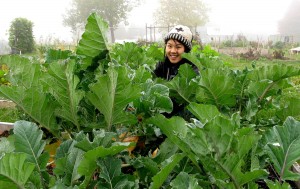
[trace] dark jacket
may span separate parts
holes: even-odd
[[[175,64],[173,64],[166,58],[164,62],[158,62],[154,71],[154,74],[158,77],[168,80],[172,80],[178,73],[178,70],[181,65],[186,63],[192,65],[192,67],[197,74],[199,74],[199,70],[198,69],[193,63],[188,60],[184,58],[179,62]],[[183,117],[187,117],[182,114],[186,114],[186,112],[184,110],[184,105],[182,104],[178,104],[175,99],[171,98],[171,99],[173,103],[173,109],[171,113],[162,113],[168,118],[169,118],[175,115],[179,115]]]
[[[178,73],[178,70],[181,65],[186,63],[192,65],[193,68],[196,73],[199,74],[198,69],[193,63],[188,60],[184,58],[179,62],[175,64],[171,63],[167,57],[166,58],[164,62],[158,62],[154,71],[154,74],[158,77],[168,80],[172,80]]]

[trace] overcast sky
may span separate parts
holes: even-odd
[[[210,8],[210,22],[208,25],[214,28],[219,28],[219,31],[226,34],[235,33],[277,34],[277,23],[284,15],[288,7],[292,0],[203,0]],[[12,21],[18,17],[26,18],[34,23],[33,33],[37,41],[41,38],[46,38],[50,36],[60,38],[66,41],[70,41],[72,37],[70,29],[62,26],[62,16],[72,0],[0,0],[0,39],[8,39],[8,30]],[[158,0],[145,0],[146,4],[139,9],[135,9],[130,19],[131,25],[138,25],[133,23],[134,21],[144,27],[146,23],[151,23],[152,11],[157,5]]]

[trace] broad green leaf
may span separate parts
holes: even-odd
[[[171,156],[175,154],[178,150],[177,146],[173,145],[175,144],[173,143],[167,138],[166,138],[163,143],[159,146],[159,150],[157,156],[153,158],[154,161],[160,164],[162,162],[166,159],[170,158]]]
[[[171,183],[170,186],[175,189],[186,189],[184,188],[193,189],[202,189],[202,188],[199,184],[195,176],[192,176],[187,173],[183,172],[180,172],[176,177]]]
[[[28,88],[39,85],[39,80],[41,77],[43,73],[41,70],[41,64],[36,60],[32,58],[30,58],[14,55],[6,55],[0,57],[0,64],[5,64],[8,66],[9,70],[7,78],[12,86],[22,86],[26,88]]]
[[[21,86],[10,86],[6,87],[2,86],[0,88],[0,93],[6,98],[11,100],[26,113],[43,127],[47,128],[50,131],[55,135],[57,134],[58,128],[55,117],[54,113],[57,105],[50,96],[46,94],[38,87],[32,87],[27,89]]]
[[[108,156],[112,156],[119,153],[127,148],[128,148],[134,145],[131,143],[119,143],[115,142],[114,145],[108,148],[105,148],[101,146],[98,147],[85,153],[83,158],[78,168],[78,173],[85,176],[85,181],[81,184],[81,188],[84,188],[88,183],[89,182],[94,171],[97,167],[96,159],[101,158]]]
[[[134,105],[137,109],[137,113],[144,114],[149,117],[152,116],[153,112],[155,113],[159,112],[160,113],[166,112],[170,113],[172,111],[173,105],[172,101],[169,96],[169,89],[167,86],[160,84],[156,84],[149,80],[142,86],[143,93],[142,91],[142,93],[141,98],[134,101]]]
[[[109,68],[107,74],[108,75],[101,76],[98,81],[90,86],[91,92],[87,93],[87,97],[90,101],[104,116],[108,132],[110,131],[114,125],[121,124],[133,124],[137,122],[137,120],[134,115],[125,112],[125,109],[128,104],[132,102],[140,96],[140,89],[136,86],[132,84],[130,78],[128,78],[128,74],[126,68],[118,68],[120,69]]]
[[[0,159],[3,154],[13,152],[15,148],[14,145],[14,137],[15,136],[11,135],[8,137],[0,137]]]
[[[106,147],[104,148],[110,147],[113,142],[113,139],[115,139],[118,137],[116,133],[110,132],[106,132],[103,130],[93,130],[93,141],[90,141],[90,137],[92,136],[86,135],[86,136],[83,140],[79,141],[76,145],[76,147],[86,152],[87,151],[91,150],[99,146],[101,146]]]
[[[280,180],[296,180],[300,178],[300,174],[297,174],[290,171],[291,166],[298,160],[300,159],[300,122],[291,117],[288,117],[282,126],[275,126],[271,129],[265,134],[266,145],[265,148],[270,158],[274,165],[275,169],[279,175]]]
[[[53,134],[57,134],[58,127],[56,121],[54,113],[57,106],[56,102],[46,93],[43,88],[41,83],[41,78],[43,78],[44,74],[41,69],[41,65],[33,61],[28,58],[22,58],[15,56],[4,56],[0,58],[0,62],[3,62],[8,65],[10,70],[9,75],[9,80],[12,85],[10,86],[0,86],[0,94],[7,99],[11,100],[27,114],[42,126],[50,130]]]
[[[56,165],[54,171],[55,175],[61,177],[64,184],[64,185],[69,186],[73,186],[76,181],[81,177],[77,170],[80,163],[83,157],[84,152],[81,150],[75,147],[75,146],[77,142],[72,140],[68,140],[68,141],[63,142],[60,146],[57,151],[57,154],[55,160]]]
[[[188,110],[198,119],[203,123],[207,123],[206,122],[211,120],[217,116],[221,115],[216,106],[212,105],[198,104],[194,102],[193,102],[187,106]]]
[[[296,118],[300,118],[300,98],[298,97],[287,97],[289,98],[284,98],[281,103],[282,104],[276,114],[277,115],[279,116],[281,120],[285,120],[288,116],[291,116]]]
[[[191,62],[193,62],[197,67],[200,71],[200,73],[203,67],[202,63],[198,56],[198,53],[194,53],[192,50],[190,53],[185,53],[181,56],[184,58],[185,58]]]
[[[49,188],[52,189],[77,189],[80,187],[76,186],[70,187],[72,186],[69,187],[63,184],[64,183],[60,180],[58,180]]]
[[[236,97],[238,94],[238,92],[235,87],[235,82],[233,76],[233,74],[227,69],[206,69],[201,72],[201,78],[199,83],[200,87],[197,92],[197,96],[196,97],[199,102],[204,102],[207,104],[211,104],[215,105],[219,108],[221,106],[227,106],[231,107],[235,105],[236,105]]]
[[[86,68],[92,64],[94,58],[95,58],[100,54],[108,49],[107,46],[107,40],[105,35],[108,28],[108,24],[100,17],[95,13],[92,13],[88,18],[84,33],[83,33],[75,54],[84,56],[83,61],[82,69]]]
[[[180,117],[175,116],[170,119],[168,119],[163,116],[159,114],[149,119],[149,123],[151,123],[155,125],[160,128],[165,135],[176,145],[177,145],[179,149],[183,151],[192,161],[197,167],[198,163],[195,162],[197,158],[195,155],[191,150],[188,145],[188,144],[182,139],[186,137],[188,130],[188,128],[184,119]]]
[[[198,86],[197,85],[193,80],[196,76],[196,74],[191,65],[187,64],[182,64],[184,65],[181,65],[178,71],[178,75],[177,75],[169,82],[167,84],[170,89],[171,90],[176,91],[176,93],[175,98],[178,94],[180,98],[179,101],[185,100],[182,102],[186,102],[189,103],[194,100],[196,92]]]
[[[269,96],[274,95],[276,92],[277,91],[273,89],[273,87],[275,84],[277,84],[270,80],[262,80],[255,82],[251,82],[248,86],[247,93],[253,96],[254,98],[259,99],[265,98]]]
[[[70,139],[68,140],[67,140],[61,143],[61,144],[57,149],[57,151],[55,155],[55,159],[59,159],[65,157],[67,157],[71,148],[72,148],[74,144],[73,143],[74,141]]]
[[[139,67],[139,68],[135,70],[134,69],[135,73],[133,80],[134,83],[137,83],[142,85],[147,82],[147,80],[151,79],[152,77],[151,72],[149,72],[149,70],[147,68],[143,67]]]
[[[53,49],[49,49],[46,53],[45,59],[45,63],[49,63],[60,60],[64,60],[69,58],[71,53],[73,53],[69,50],[65,50],[57,49],[59,50]]]
[[[135,159],[134,159],[132,164],[137,171],[137,172],[142,180],[142,178],[147,178],[149,176],[153,177],[155,175],[159,172],[159,166],[153,159],[149,157],[144,157],[142,156]]]
[[[114,49],[112,51],[112,55],[111,55],[114,60],[123,66],[128,66],[133,69],[135,70],[147,63],[149,61],[151,61],[151,58],[148,58],[145,53],[143,48],[136,43],[130,42],[125,42],[124,44],[120,44],[114,45]]]
[[[18,121],[14,123],[15,144],[15,148],[16,152],[22,152],[28,155],[28,161],[36,164],[36,166],[39,166],[38,161],[38,159],[41,155],[44,149],[46,142],[42,140],[42,137],[43,133],[38,127],[35,123],[24,121]]]
[[[244,184],[251,183],[251,181],[256,181],[257,179],[266,177],[270,174],[265,170],[252,170],[251,172],[247,172],[244,174],[239,173],[239,174],[236,178],[240,186],[243,186]]]
[[[297,67],[293,66],[288,66],[283,64],[280,64],[276,65],[271,65],[260,67],[259,69],[255,69],[249,76],[251,80],[257,81],[266,80],[264,79],[270,80],[274,82],[291,77],[295,76],[300,75],[300,71]]]
[[[129,189],[133,187],[134,183],[128,180],[127,175],[121,173],[121,167],[122,161],[119,159],[111,157],[105,157],[104,159],[100,159],[96,162],[100,168],[100,172],[99,177],[103,179],[105,181],[98,184],[99,188],[122,189]]]
[[[164,166],[162,168],[160,172],[159,172],[153,177],[152,178],[153,181],[150,186],[150,189],[159,189],[170,174],[174,168],[181,160],[181,159],[186,156],[182,154],[177,153],[179,154],[175,154],[168,159],[164,162],[163,163]]]
[[[209,144],[211,152],[215,153],[216,157],[221,157],[225,154],[226,154],[230,147],[231,147],[233,138],[235,137],[233,134],[239,126],[232,120],[224,117],[219,116],[209,122],[205,124],[203,132],[205,132],[206,136],[207,143]]]
[[[80,100],[83,98],[84,93],[76,88],[79,82],[78,76],[74,75],[74,71],[75,61],[69,61],[65,62],[55,62],[51,63],[49,67],[48,72],[50,76],[44,79],[44,86],[48,86],[50,93],[54,96],[55,100],[59,103],[60,107],[56,110],[56,114],[60,117],[71,122],[76,126],[78,130],[80,130],[79,119],[77,114]]]
[[[254,99],[259,103],[268,97],[273,96],[278,96],[284,88],[288,87],[287,80],[285,80],[273,81],[268,79],[264,79],[264,80],[257,81],[253,81],[248,85],[248,89],[246,91],[247,94],[250,94],[250,97],[253,102]]]
[[[46,142],[42,140],[43,133],[38,127],[35,123],[33,123],[25,121],[18,121],[14,124],[15,144],[15,151],[18,152],[22,152],[26,154],[27,154],[27,160],[30,162],[35,164],[35,168],[39,175],[43,186],[45,187],[44,178],[43,174],[45,174],[46,164],[48,162],[49,156],[48,154],[43,155],[42,153],[44,149]]]
[[[291,189],[291,185],[288,183],[287,182],[281,183],[278,181],[276,181],[266,180],[267,186],[269,189]]]
[[[26,161],[27,155],[23,153],[6,153],[5,156],[0,159],[0,184],[1,188],[25,188],[25,185],[28,179],[32,173],[34,169],[35,165]]]
[[[243,170],[242,166],[245,162],[244,163],[244,158],[248,155],[253,146],[258,142],[258,135],[253,132],[255,131],[251,128],[243,128],[236,131],[233,130],[231,136],[229,132],[225,135],[229,135],[227,140],[221,139],[220,133],[216,135],[212,132],[218,132],[218,130],[212,130],[207,134],[210,139],[207,140],[210,145],[212,143],[212,147],[208,148],[214,150],[211,155],[213,155],[212,159],[207,156],[202,158],[205,163],[204,166],[205,169],[212,173],[212,174],[219,182],[220,187],[230,188],[234,185],[236,187],[242,187],[243,185],[262,177],[267,176],[267,171],[259,169],[257,170]],[[226,145],[221,144],[224,142],[228,142],[228,146],[226,150],[223,151],[223,155],[220,154],[221,150],[225,149]],[[223,182],[228,179],[232,182]],[[219,123],[224,123],[224,121],[218,120],[222,122]],[[215,148],[217,147],[224,147],[222,148]],[[218,149],[221,149],[219,153]],[[211,139],[214,138],[212,142]]]

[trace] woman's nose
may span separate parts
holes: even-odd
[[[172,49],[171,47],[171,52],[177,52],[177,49],[173,47]]]

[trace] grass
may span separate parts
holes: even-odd
[[[0,108],[0,122],[9,122],[13,123],[18,120],[19,120],[19,111],[15,108]]]
[[[269,64],[267,65],[284,64],[299,67],[300,69],[300,54],[290,55],[286,57],[287,59],[283,60],[279,59],[268,60],[270,59],[263,58],[256,60],[248,60],[239,58],[235,58],[231,56],[223,54],[220,54],[220,59],[222,60],[233,69],[243,69],[246,67],[250,68],[253,65],[251,64],[255,64],[257,66],[263,66]]]

